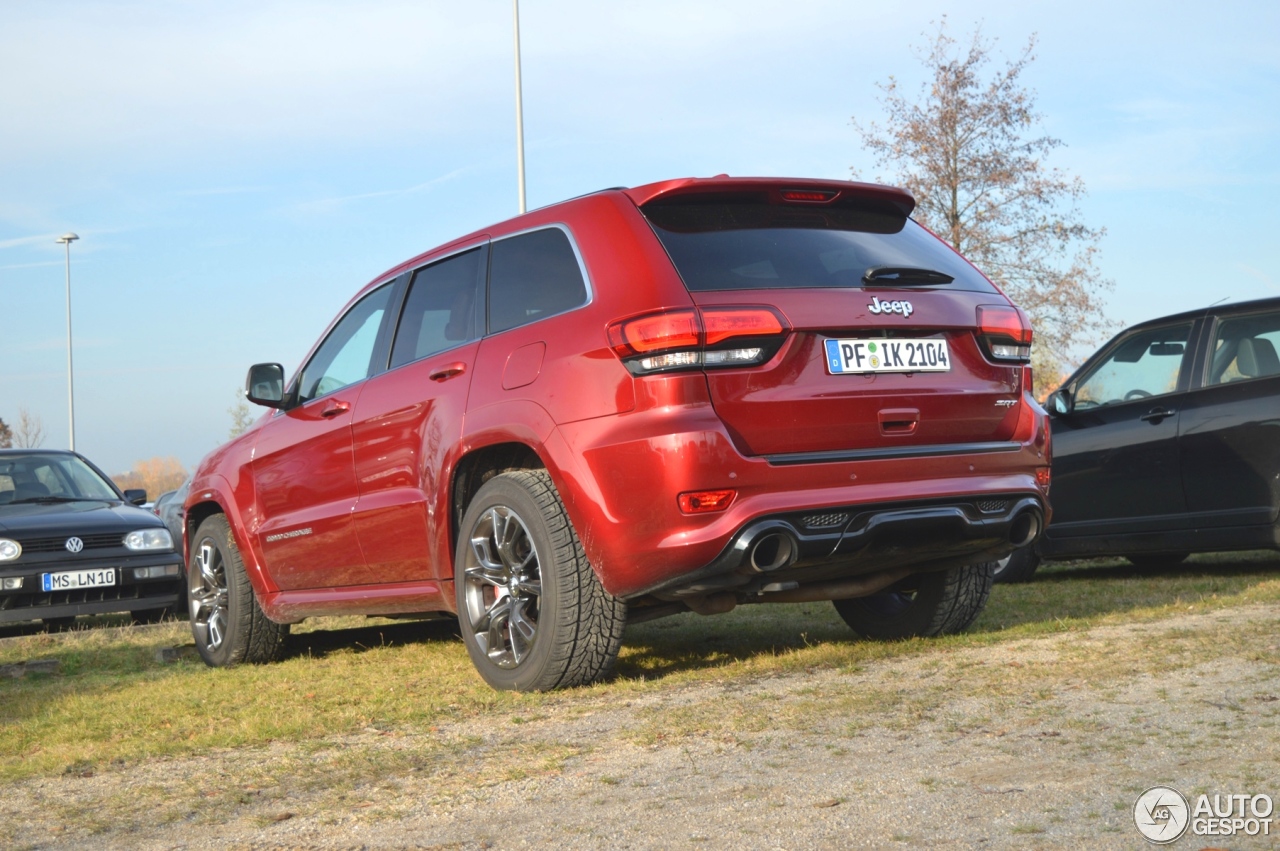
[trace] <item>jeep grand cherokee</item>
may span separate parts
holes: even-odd
[[[426,252],[377,277],[348,303],[288,382],[280,364],[258,364],[248,371],[247,398],[274,410],[199,465],[186,502],[190,608],[198,650],[211,666],[276,658],[290,623],[317,615],[456,612],[467,649],[482,676],[497,688],[546,689],[593,682],[610,672],[627,622],[681,612],[716,613],[747,603],[829,600],[855,632],[877,638],[943,634],[967,628],[987,601],[994,561],[1037,538],[1048,517],[1049,441],[1044,412],[1030,396],[1031,329],[1023,313],[966,260],[909,217],[915,201],[898,188],[839,181],[717,177],[606,190],[530,212]]]

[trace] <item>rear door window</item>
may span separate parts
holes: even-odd
[[[646,204],[642,210],[690,291],[796,288],[839,288],[864,286],[863,275],[877,267],[905,267],[934,270],[955,279],[950,283],[934,285],[952,290],[995,292],[994,286],[948,246],[898,211],[855,201],[821,208],[769,203],[767,195],[746,194],[732,197],[703,196]]]
[[[488,332],[497,333],[566,311],[585,304],[588,299],[587,284],[576,252],[566,233],[557,226],[524,233],[494,241],[491,247],[488,293]]]
[[[391,355],[392,368],[420,359],[476,338],[476,296],[484,268],[484,248],[477,248],[425,267],[415,273],[401,316]]]
[[[1207,384],[1214,385],[1271,376],[1280,375],[1280,311],[1237,318],[1224,319],[1217,324]]]

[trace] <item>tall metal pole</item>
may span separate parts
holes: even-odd
[[[520,215],[526,212],[525,165],[523,135],[520,37],[518,0],[513,0],[514,26],[515,78],[518,186],[518,206]]]
[[[79,239],[78,235],[71,233],[67,233],[55,241],[65,245],[66,250],[66,266],[67,338],[68,384],[69,418],[69,447],[71,451],[75,451],[73,372],[72,341],[71,281],[70,271],[69,252],[71,242]]]

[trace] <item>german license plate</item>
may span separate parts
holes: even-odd
[[[882,372],[941,372],[950,370],[949,353],[946,340],[936,339],[829,339],[825,340],[827,371],[831,374]]]
[[[101,569],[48,573],[42,574],[42,588],[44,592],[65,591],[89,588],[116,586],[116,572],[114,568]]]

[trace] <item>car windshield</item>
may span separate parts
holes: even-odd
[[[82,499],[118,501],[120,497],[111,485],[99,473],[77,456],[59,453],[34,452],[27,454],[0,454],[0,508],[6,505],[25,502],[75,500]]]

